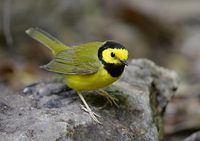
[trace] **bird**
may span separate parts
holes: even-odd
[[[50,49],[54,57],[48,64],[42,66],[40,67],[48,71],[58,73],[64,75],[64,83],[69,87],[75,90],[80,98],[83,104],[81,107],[84,110],[89,113],[90,117],[97,123],[102,123],[96,118],[100,116],[93,112],[87,103],[82,94],[82,92],[87,91],[97,90],[105,87],[111,84],[120,78],[124,70],[125,66],[129,65],[127,64],[128,55],[128,50],[121,44],[115,41],[110,40],[102,42],[101,41],[84,43],[79,45],[71,46],[67,46],[45,31],[39,28],[35,28],[31,27],[25,31],[29,36],[38,41]],[[106,95],[112,99],[112,97],[108,94]]]

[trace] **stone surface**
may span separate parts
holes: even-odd
[[[163,136],[162,125],[162,117],[165,111],[166,106],[174,94],[178,86],[178,79],[175,72],[157,66],[151,61],[143,59],[132,60],[126,69],[122,78],[111,86],[106,89],[110,94],[118,98],[118,107],[112,106],[108,103],[106,99],[94,92],[85,93],[84,97],[94,112],[102,116],[98,119],[102,122],[102,126],[93,122],[89,115],[80,109],[81,102],[78,96],[72,92],[69,95],[59,90],[65,86],[60,82],[42,82],[32,85],[31,90],[29,89],[24,90],[25,94],[15,92],[4,86],[0,86],[0,140],[4,141],[84,141],[128,141],[132,140],[137,141],[155,141],[162,140]]]
[[[198,131],[194,133],[185,139],[184,141],[199,141],[200,139],[200,131]]]

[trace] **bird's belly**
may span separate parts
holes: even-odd
[[[82,91],[93,90],[108,86],[109,85],[118,79],[120,77],[114,77],[110,76],[106,70],[102,69],[100,69],[97,73],[88,75],[66,75],[65,78],[66,78],[65,81],[67,85],[71,88],[75,89],[77,91]]]

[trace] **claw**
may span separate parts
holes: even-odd
[[[84,111],[89,113],[88,109],[83,105],[82,104],[80,105],[82,110],[84,110]],[[93,113],[96,117],[100,118],[101,116],[93,112]]]

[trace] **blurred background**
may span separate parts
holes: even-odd
[[[121,43],[127,47],[130,53],[130,60],[134,58],[147,58],[152,60],[159,65],[175,70],[180,77],[180,85],[177,94],[169,105],[165,117],[165,127],[166,141],[173,141],[182,140],[196,131],[200,130],[200,41],[200,1],[196,0],[111,0],[45,0],[0,0],[0,85],[5,85],[15,90],[20,90],[27,85],[38,81],[47,79],[51,74],[40,69],[39,66],[48,62],[52,57],[48,49],[25,34],[25,30],[31,27],[38,27],[48,32],[67,45],[75,45],[86,42],[95,41],[115,40]]]

